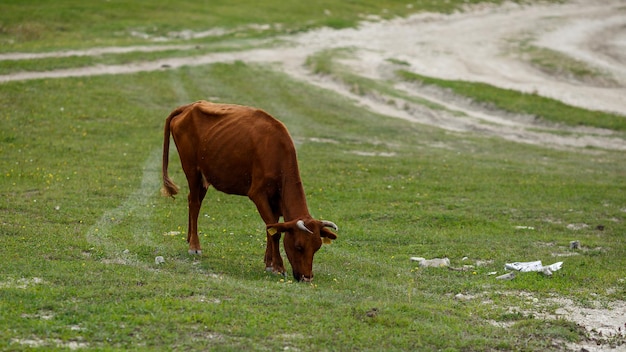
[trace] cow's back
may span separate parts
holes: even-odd
[[[190,105],[172,121],[171,128],[181,159],[185,158],[187,163],[195,164],[209,183],[217,189],[226,193],[247,195],[253,179],[263,178],[268,183],[277,183],[287,164],[287,168],[297,167],[293,143],[284,125],[262,110],[239,105],[219,104],[201,101]]]

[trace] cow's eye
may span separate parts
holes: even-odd
[[[303,246],[299,245],[296,245],[295,249],[299,252],[303,252],[304,250]]]

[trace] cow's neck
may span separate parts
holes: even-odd
[[[282,208],[284,221],[292,221],[290,220],[305,218],[310,216],[302,183],[299,177],[295,178],[288,178],[283,181],[282,198]]]

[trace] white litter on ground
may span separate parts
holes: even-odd
[[[562,266],[563,262],[558,262],[544,267],[541,261],[533,261],[531,262],[519,262],[509,263],[505,264],[505,270],[513,270],[523,272],[545,272],[548,270],[552,272],[560,270]]]

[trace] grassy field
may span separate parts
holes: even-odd
[[[476,351],[497,350],[542,351],[563,349],[564,343],[585,340],[586,331],[569,320],[541,320],[539,313],[553,313],[558,307],[550,299],[564,296],[582,306],[625,299],[626,157],[623,152],[593,149],[563,151],[450,132],[374,114],[331,92],[298,82],[270,68],[236,63],[127,75],[1,83],[0,89],[0,349],[91,350],[364,350]],[[301,284],[264,272],[265,227],[250,200],[210,191],[203,206],[199,225],[204,254],[196,258],[187,254],[185,189],[175,201],[159,195],[163,121],[178,104],[205,98],[261,107],[286,123],[295,141],[309,206],[313,216],[337,222],[339,238],[316,254],[313,284]],[[90,27],[83,40],[95,44],[137,44],[136,38],[105,36],[120,29],[146,26],[147,19],[168,24],[168,2],[162,0],[145,14],[111,21],[109,29]],[[8,50],[43,50],[84,46],[75,36],[91,20],[69,15],[68,33],[51,42],[47,35],[15,43]],[[521,274],[513,281],[496,281],[491,271],[502,275],[505,262],[535,260],[564,262],[563,269],[549,277],[535,273]],[[274,23],[278,18],[274,11],[243,12],[215,7],[229,19],[215,24],[235,28],[248,23]],[[327,4],[332,13],[345,13],[345,23],[354,23],[356,11],[383,14],[382,8],[407,9],[403,2],[385,4],[363,1],[356,10]],[[409,257],[450,257],[452,266],[475,265],[467,271],[417,267]],[[2,4],[2,35],[27,22],[20,6],[9,16]],[[284,26],[299,30],[325,23],[322,2],[317,16],[301,12],[311,23],[296,20]],[[199,17],[187,23],[174,17],[171,30],[206,28]],[[46,12],[41,4],[42,27],[66,17],[63,10]],[[180,186],[186,183],[174,152],[169,173]],[[184,14],[203,10],[190,2],[181,8]],[[68,14],[88,5],[67,3]],[[581,250],[568,249],[573,239],[581,242]],[[156,255],[165,257],[164,264],[155,264]]]

